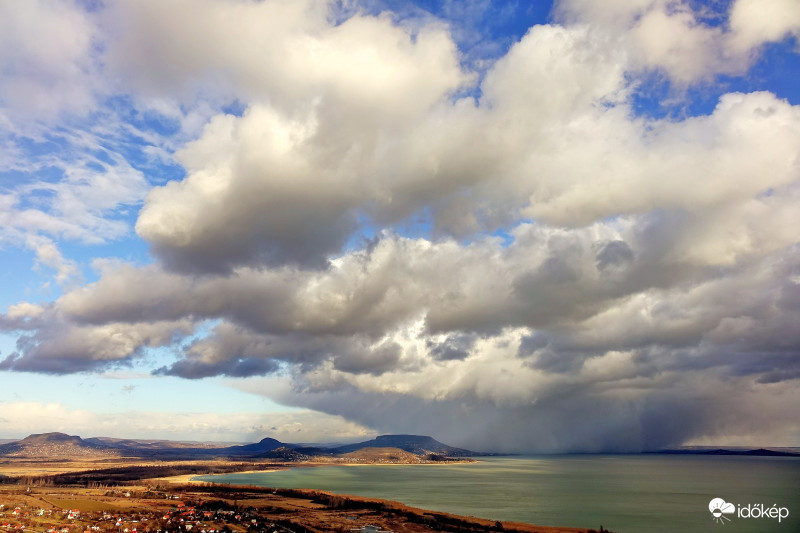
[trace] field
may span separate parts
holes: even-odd
[[[0,476],[32,476],[51,475],[86,470],[118,467],[135,464],[135,459],[110,459],[106,457],[98,457],[86,459],[55,459],[33,460],[14,458],[3,458],[0,462]]]
[[[76,509],[80,510],[81,512],[102,511],[116,511],[121,510],[121,507],[107,501],[99,501],[95,499],[79,498],[65,499],[43,498],[44,501],[54,506],[65,510]]]
[[[128,459],[124,458],[88,460],[68,460],[35,461],[6,458],[0,462],[0,482],[12,482],[28,486],[68,486],[117,485],[145,479],[176,480],[186,483],[190,477],[203,474],[219,474],[246,471],[274,470],[291,466],[269,461],[245,462],[218,460],[156,461],[143,461],[137,458]]]

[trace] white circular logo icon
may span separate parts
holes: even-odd
[[[735,508],[734,504],[725,502],[722,498],[714,498],[709,503],[709,509],[715,522],[724,524],[724,521],[730,521],[730,518],[723,515],[732,514],[735,512]]]

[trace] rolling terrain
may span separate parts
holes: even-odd
[[[113,447],[91,440],[85,440],[77,436],[72,436],[61,433],[47,433],[43,434],[33,434],[21,440],[0,445],[0,456],[22,458],[42,458],[46,459],[58,457],[85,457],[102,455],[112,457],[121,456],[120,451]]]
[[[273,459],[290,462],[356,458],[361,462],[367,461],[370,456],[379,457],[383,460],[390,455],[397,461],[405,460],[409,462],[434,461],[471,457],[482,454],[446,445],[428,436],[406,435],[383,435],[372,440],[330,448],[315,447],[281,442],[272,438],[265,438],[256,443],[228,446],[158,440],[152,441],[98,437],[84,439],[78,436],[54,432],[31,435],[23,439],[0,445],[0,457],[33,460],[65,458],[137,458],[159,460],[226,459],[230,460]],[[373,451],[380,448],[380,454]]]

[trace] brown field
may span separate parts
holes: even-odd
[[[49,475],[87,470],[116,467],[140,463],[136,459],[99,457],[96,458],[35,460],[11,458],[3,458],[0,462],[0,475],[11,476],[30,476]]]
[[[49,503],[55,507],[67,510],[72,509],[78,509],[82,512],[99,511],[116,511],[122,508],[108,501],[101,501],[98,499],[76,498],[63,499],[47,498],[42,498],[43,501]]]
[[[217,460],[143,461],[139,459],[121,459],[89,461],[83,460],[58,460],[36,461],[21,459],[6,458],[0,462],[0,483],[13,483],[26,486],[80,486],[84,487],[118,485],[149,479],[156,483],[188,483],[190,478],[197,475],[282,469],[291,465],[263,460],[246,462]],[[3,476],[10,478],[3,481]]]

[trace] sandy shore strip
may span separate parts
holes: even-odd
[[[464,464],[473,464],[481,461],[471,460],[464,461],[450,461],[418,463],[383,463],[377,462],[373,463],[355,462],[302,462],[288,468],[308,468],[331,466],[417,466],[443,465]],[[165,482],[173,484],[197,484],[214,483],[216,482],[206,480],[202,481],[193,479],[199,477],[215,477],[239,474],[265,473],[286,470],[287,468],[276,468],[272,469],[250,470],[216,474],[190,474],[153,478],[149,478],[145,481],[154,482]]]
[[[141,481],[156,482],[165,482],[173,484],[202,484],[211,483],[213,482],[194,480],[193,478],[204,476],[222,476],[236,474],[245,474],[260,473],[275,472],[283,469],[267,469],[263,470],[250,470],[233,472],[222,474],[189,474],[146,479]]]

